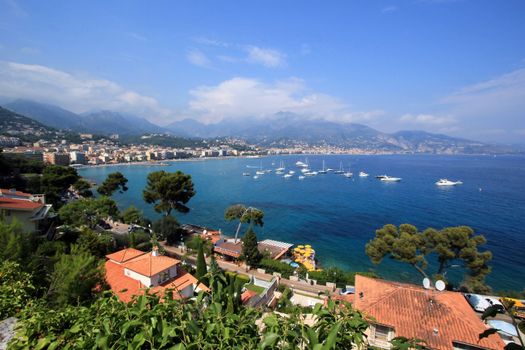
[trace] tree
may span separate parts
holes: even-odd
[[[76,243],[80,249],[84,250],[97,257],[102,258],[110,252],[114,244],[114,241],[112,235],[108,233],[98,233],[88,228],[84,228],[81,233]]]
[[[46,296],[50,303],[61,306],[69,304],[80,304],[93,298],[96,287],[102,285],[104,281],[103,270],[100,268],[98,260],[88,252],[73,244],[70,254],[62,254],[59,260],[55,265],[51,278],[49,287]]]
[[[62,204],[61,197],[67,190],[72,185],[78,181],[80,177],[74,168],[54,165],[49,165],[44,168],[41,183],[41,188],[46,196],[46,201],[58,207]]]
[[[124,223],[129,224],[142,224],[143,218],[143,212],[135,207],[135,206],[131,205],[125,210],[121,213],[121,218]]]
[[[91,190],[91,184],[87,181],[84,179],[80,178],[80,179],[76,181],[73,185],[73,188],[77,191],[80,196],[89,198],[93,196],[93,192]]]
[[[487,251],[480,252],[478,248],[486,243],[484,236],[475,234],[471,228],[466,226],[448,227],[438,231],[430,228],[420,233],[414,225],[404,224],[400,225],[398,230],[394,225],[389,224],[376,231],[376,237],[367,243],[365,251],[373,263],[378,264],[386,257],[410,264],[424,277],[428,277],[426,270],[428,266],[427,256],[437,256],[437,261],[435,275],[440,278],[444,278],[448,269],[458,264],[468,270],[466,282],[473,285],[477,282],[482,282],[485,276],[490,272],[490,268],[487,264],[492,258],[491,252]]]
[[[191,198],[195,195],[194,186],[190,175],[185,174],[180,171],[173,173],[162,171],[153,172],[148,175],[146,188],[143,192],[143,197],[146,202],[150,204],[154,204],[154,210],[167,216],[171,214],[172,209],[182,213],[187,213],[190,209],[186,205]]]
[[[196,264],[196,277],[200,282],[203,279],[207,272],[207,268],[203,249],[203,243],[201,242],[198,249],[197,259]]]
[[[104,196],[112,196],[113,193],[118,190],[121,193],[128,190],[127,184],[128,180],[121,172],[115,172],[109,174],[103,183],[98,187],[97,192]]]
[[[256,208],[248,207],[248,208],[241,204],[237,204],[229,207],[224,214],[224,218],[228,221],[238,220],[239,222],[236,232],[235,237],[236,242],[242,223],[249,223],[251,229],[253,225],[262,227],[264,224],[263,220],[264,216],[264,212]]]
[[[119,214],[119,210],[115,201],[107,197],[101,197],[94,199],[90,198],[90,199],[85,198],[69,203],[61,208],[59,211],[59,217],[66,224],[79,227],[83,226],[87,226],[94,229],[99,223],[100,221],[109,217],[116,219]]]
[[[167,240],[168,244],[172,244],[180,240],[181,235],[183,234],[184,230],[182,230],[177,220],[173,216],[169,215],[168,216],[164,216],[153,224],[154,231]]]
[[[245,261],[247,265],[253,266],[257,266],[262,258],[262,256],[258,249],[258,242],[257,237],[254,231],[250,227],[247,232],[242,239],[243,243],[241,258]]]
[[[10,260],[22,263],[29,255],[32,250],[33,242],[33,237],[30,233],[23,232],[21,225],[16,221],[9,223],[4,222],[0,216],[0,261]]]
[[[6,318],[13,316],[26,306],[27,302],[33,297],[36,292],[36,289],[33,285],[31,275],[28,273],[23,271],[20,265],[13,261],[5,261],[0,264],[0,319],[3,320]]]

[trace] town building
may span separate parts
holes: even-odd
[[[55,165],[66,166],[70,164],[70,157],[68,153],[49,152],[44,154],[44,162],[50,164]]]
[[[208,288],[199,282],[195,277],[183,269],[179,260],[159,254],[158,250],[155,246],[152,252],[148,253],[132,248],[124,249],[106,256],[107,260],[105,264],[105,268],[106,280],[112,290],[122,301],[127,302],[131,301],[134,296],[142,294],[145,291],[163,296],[166,291],[172,290],[174,298],[179,299],[193,297],[194,293],[203,290],[207,292]]]
[[[49,204],[45,204],[45,199],[44,195],[34,195],[18,191],[14,189],[0,189],[0,216],[6,223],[18,222],[21,226],[24,232],[45,234],[51,225],[51,221],[54,216],[50,211],[52,206]]]
[[[71,164],[79,164],[86,165],[88,160],[87,159],[86,155],[82,152],[81,152],[74,151],[70,152],[70,158]]]
[[[498,334],[493,334],[486,338],[478,337],[488,328],[470,306],[461,293],[446,291],[439,291],[408,284],[393,282],[356,275],[355,280],[355,293],[353,299],[353,307],[362,312],[371,323],[371,327],[367,330],[369,343],[373,347],[384,349],[391,349],[391,339],[402,336],[411,339],[419,339],[426,342],[426,347],[431,349],[448,350],[466,349],[470,350],[503,349],[505,345]]]

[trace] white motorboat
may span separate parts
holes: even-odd
[[[401,178],[395,177],[391,177],[386,175],[380,179],[381,181],[388,182],[398,182],[402,180]]]
[[[265,173],[265,171],[259,170],[255,172],[257,173],[255,174],[260,175],[264,175]]]
[[[451,181],[447,179],[441,179],[435,183],[438,186],[452,186],[459,185],[463,184],[462,181]]]
[[[374,177],[377,179],[382,179],[387,177],[387,175],[378,175]]]
[[[353,177],[353,173],[351,172],[346,172],[342,175],[344,176],[348,178],[349,178]]]
[[[286,174],[282,177],[286,179],[289,178],[290,178],[294,175],[288,174]]]
[[[370,175],[365,172],[361,171],[359,174],[359,177],[367,177]]]
[[[300,180],[306,179],[305,178],[305,176],[302,176],[302,175],[297,178]]]
[[[295,166],[301,167],[305,167],[309,166],[305,163],[301,161],[297,161],[295,164],[297,165]]]
[[[310,169],[308,168],[305,168],[301,169],[301,171],[304,175],[304,173],[310,172]]]
[[[318,172],[316,171],[308,171],[310,172],[305,172],[304,175],[307,176],[314,176],[318,175]]]
[[[257,175],[253,176],[253,179],[258,179],[259,177],[260,176]]]
[[[243,172],[243,174],[241,175],[246,176],[250,176],[252,175],[248,172]]]
[[[291,170],[288,172],[288,173],[292,175],[295,174],[295,171]]]

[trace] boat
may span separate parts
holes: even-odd
[[[332,172],[335,171],[331,168],[328,168],[327,167],[326,172]]]
[[[282,161],[281,160],[279,168],[276,169],[276,172],[280,172],[281,173],[285,171],[284,162]]]
[[[243,172],[243,174],[241,175],[246,176],[250,176],[252,175],[248,172]]]
[[[381,181],[388,182],[398,182],[402,180],[401,178],[395,177],[391,177],[386,175],[380,179]]]
[[[362,171],[359,173],[359,177],[367,177],[370,175]]]
[[[318,175],[318,172],[316,171],[307,171],[309,172],[305,172],[304,175],[307,176],[314,176]]]
[[[295,171],[291,170],[288,172],[288,173],[292,175],[295,174]]]
[[[290,174],[286,174],[282,177],[286,178],[290,178],[293,176]]]
[[[382,179],[387,177],[387,175],[378,175],[374,177],[377,179]]]
[[[307,167],[308,165],[308,164],[301,161],[297,161],[295,164],[297,165],[295,166],[302,167]]]
[[[253,179],[258,179],[259,177],[260,176],[257,175],[253,176]]]
[[[435,183],[438,186],[452,186],[459,185],[463,184],[462,181],[451,181],[447,179],[441,179]]]
[[[275,173],[276,175],[280,175],[284,174],[284,172],[279,170],[280,171],[276,171]]]
[[[300,180],[306,179],[305,178],[305,176],[302,176],[302,175],[297,178]]]
[[[349,178],[353,177],[353,173],[351,172],[346,172],[342,175],[344,176],[348,178]]]
[[[259,170],[255,172],[257,173],[255,174],[260,175],[264,175],[265,173],[265,171]]]
[[[337,174],[344,174],[343,165],[341,161],[340,164],[340,168],[339,170],[335,170],[334,173]]]
[[[308,168],[304,168],[300,170],[302,171],[300,172],[305,173],[310,172],[310,169]]]
[[[327,170],[325,168],[325,162],[323,159],[323,166],[322,170],[319,170],[318,173],[321,174],[326,174],[327,172]]]

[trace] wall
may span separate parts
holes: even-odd
[[[124,274],[129,277],[141,282],[144,286],[148,287],[151,286],[151,279],[148,277],[137,273],[133,271],[126,268],[124,270]]]
[[[4,218],[5,222],[10,223],[15,220],[20,224],[24,232],[34,233],[37,229],[37,221],[30,221],[30,219],[33,215],[33,212],[25,211],[19,211],[9,210],[10,214],[11,215],[7,215],[8,210],[1,210],[2,217]]]

